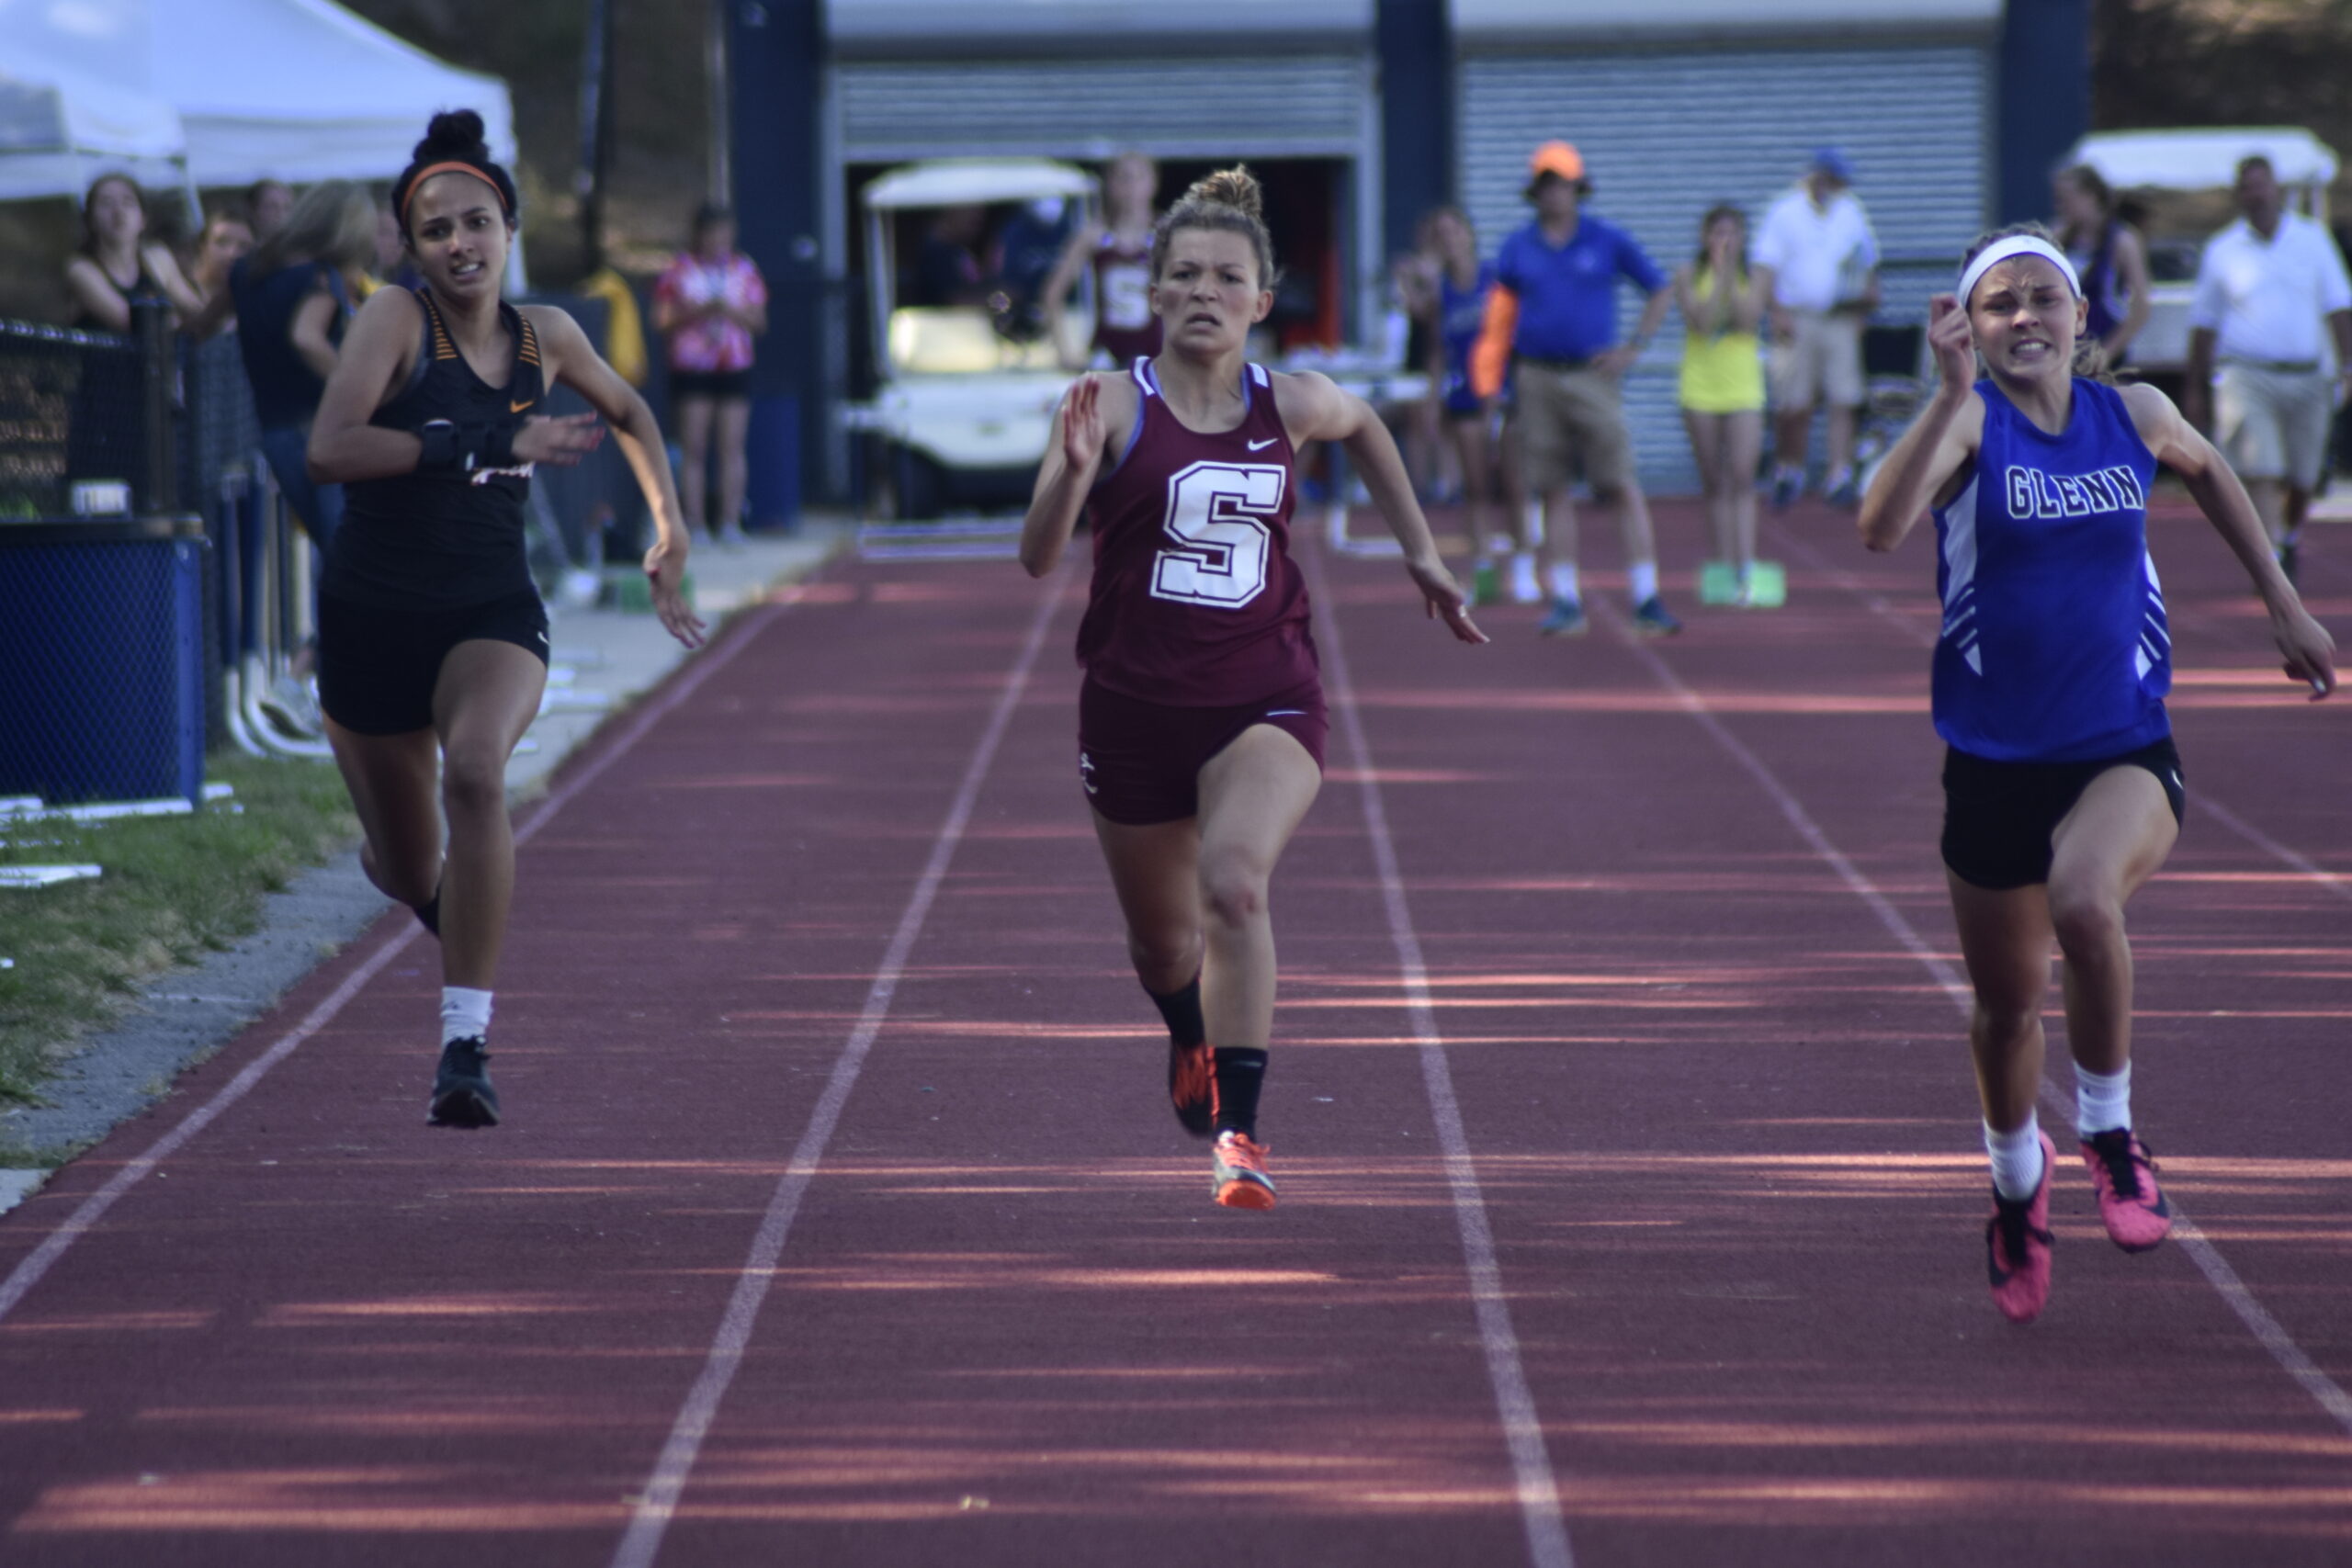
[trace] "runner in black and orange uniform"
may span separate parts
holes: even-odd
[[[660,433],[648,405],[596,354],[575,321],[560,309],[506,305],[498,292],[517,219],[514,184],[484,148],[480,116],[465,109],[436,115],[391,197],[424,288],[384,288],[353,318],[312,426],[307,458],[313,479],[347,485],[346,513],[331,548],[320,592],[319,681],[327,732],[365,833],[361,863],[377,887],[411,907],[443,942],[443,1048],[427,1116],[435,1125],[495,1125],[500,1109],[484,1064],[492,990],[514,885],[514,843],[505,804],[505,763],[538,709],[548,660],[548,620],[525,562],[524,503],[535,463],[574,464],[602,438],[595,413],[556,419],[538,412],[551,385],[571,386],[612,425],[645,493],[660,536],[645,563],[662,623],[687,647],[699,644],[701,626],[679,594],[687,545]]]

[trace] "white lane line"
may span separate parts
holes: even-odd
[[[1492,1231],[1432,1005],[1425,958],[1411,918],[1371,751],[1353,692],[1336,611],[1318,557],[1309,557],[1314,595],[1320,601],[1323,662],[1355,768],[1369,836],[1451,1193],[1488,1373],[1507,1442],[1531,1560],[1539,1568],[1572,1568],[1574,1561],[1550,1456],[1509,1311]]]
[[[1793,796],[1763,762],[1737,740],[1654,649],[1621,626],[1623,640],[1691,716],[1752,776],[1815,852],[1934,976],[1965,1021],[1973,1016],[1973,992],[1959,974],[1929,947],[1900,912],[1826,840]],[[2348,1432],[2352,1432],[2352,1397],[2325,1375],[2257,1300],[2174,1198],[2175,1237],[2245,1325],[2280,1367]],[[2039,1089],[2041,1104],[2063,1125],[2071,1125],[2075,1107],[2070,1098],[2046,1077]]]
[[[6,1316],[76,1241],[85,1235],[129,1190],[250,1091],[266,1074],[332,1020],[399,954],[422,934],[422,927],[408,922],[291,1029],[201,1104],[88,1197],[0,1282],[0,1321]],[[657,723],[735,658],[785,606],[778,604],[756,612],[734,636],[690,666],[635,716],[616,739],[541,803],[514,835],[518,848],[640,739]]]
[[[1024,643],[976,749],[870,987],[861,1016],[849,1035],[769,1203],[698,1377],[688,1392],[612,1561],[613,1568],[650,1568],[702,1446],[745,1353],[794,1221],[882,1024],[1004,734],[1021,702],[1061,593],[1058,576],[1042,598]]]
[[[2323,868],[2293,850],[2273,839],[2221,805],[2200,787],[2192,795],[2196,807],[2308,879],[2324,891],[2352,902],[2352,880]]]
[[[2199,786],[2192,796],[2197,809],[2333,896],[2352,902],[2352,879],[2327,870],[2260,830],[2216,800],[2204,787]],[[1828,559],[1814,546],[1775,523],[1774,527],[1790,547],[1806,557],[1815,570],[1834,585],[1860,600],[1872,614],[1899,628],[1915,645],[1932,649],[1937,634],[1917,616],[1905,614],[1851,573]]]

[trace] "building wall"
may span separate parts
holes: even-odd
[[[1871,214],[1884,255],[1883,321],[1924,320],[1928,293],[1949,281],[1960,252],[1985,223],[1992,178],[1993,61],[1988,42],[1883,40],[1856,47],[1745,45],[1723,48],[1464,50],[1458,87],[1460,190],[1487,254],[1532,215],[1521,197],[1530,151],[1544,139],[1570,140],[1583,153],[1595,187],[1589,209],[1631,231],[1663,269],[1693,254],[1700,215],[1720,200],[1742,206],[1755,226],[1770,202],[1798,178],[1815,148],[1839,146],[1856,162],[1855,191]],[[1663,490],[1691,490],[1696,482],[1674,397],[1680,325],[1674,316],[1628,380],[1627,402],[1644,476]],[[1633,288],[1623,289],[1620,313],[1629,332],[1641,300]]]

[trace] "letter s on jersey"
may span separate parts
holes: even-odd
[[[1280,514],[1289,475],[1285,466],[1196,462],[1170,478],[1163,529],[1176,543],[1157,552],[1149,592],[1154,597],[1213,608],[1238,609],[1250,604],[1265,589],[1272,546],[1272,519]]]

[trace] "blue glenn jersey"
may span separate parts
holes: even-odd
[[[2146,546],[2145,502],[2156,465],[2116,389],[2077,378],[2070,423],[2062,435],[2043,434],[1987,379],[1976,385],[1985,411],[1983,439],[1971,479],[1951,505],[1936,510],[1942,629],[1933,655],[1932,705],[1938,734],[1959,750],[1993,761],[2078,761],[2119,755],[2162,739],[2171,731],[2163,701],[2171,678],[2169,633],[2160,584]]]

